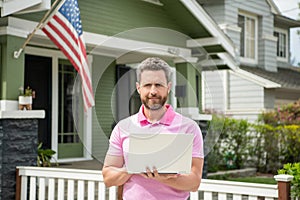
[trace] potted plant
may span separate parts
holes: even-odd
[[[44,149],[42,148],[42,144],[41,142],[38,146],[38,151],[37,162],[37,166],[42,167],[51,167],[52,165],[51,160],[55,154],[56,152],[54,150],[50,149]],[[56,166],[58,166],[58,164],[59,163],[55,162]]]
[[[33,93],[32,89],[28,86],[25,90],[24,92],[22,87],[19,88],[20,92],[19,99],[18,98],[19,102],[19,110],[32,110],[32,103]]]

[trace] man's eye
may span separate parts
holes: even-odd
[[[163,87],[163,85],[161,84],[155,84],[156,87]]]

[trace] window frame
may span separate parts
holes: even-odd
[[[280,34],[284,34],[286,36],[285,39],[285,57],[282,57],[278,56],[278,52],[277,52],[279,41],[279,39],[281,38],[277,37],[276,48],[276,55],[277,61],[288,62],[289,56],[289,32],[288,30],[276,27],[274,27],[274,31],[273,36],[275,32],[279,33]]]
[[[254,25],[255,29],[254,34],[254,58],[242,57],[240,53],[240,60],[242,63],[253,64],[257,64],[258,62],[258,16],[254,14],[249,13],[244,11],[239,11],[238,13],[238,17],[241,16],[243,16],[245,20],[245,18],[249,18],[254,20]],[[246,36],[244,32],[244,49],[246,49],[245,47],[246,43]],[[240,43],[240,52],[241,54],[241,49],[242,43]],[[244,50],[244,54],[246,54],[246,51]],[[244,27],[244,30],[246,30],[246,27]],[[240,35],[241,37],[242,32],[242,30]],[[237,25],[241,28],[239,25],[239,24]]]

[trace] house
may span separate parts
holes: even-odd
[[[207,120],[207,116],[199,114],[202,110],[201,97],[202,80],[201,71],[206,67],[211,70],[210,61],[216,62],[220,64],[212,69],[239,69],[234,58],[236,50],[234,44],[196,0],[108,0],[78,0],[91,71],[96,106],[84,113],[81,96],[80,81],[74,68],[62,53],[45,35],[41,30],[37,30],[19,57],[13,57],[43,17],[50,4],[50,0],[27,0],[20,4],[15,0],[1,2],[0,37],[1,62],[0,73],[0,113],[9,112],[17,108],[18,91],[20,86],[25,87],[29,86],[37,92],[33,104],[33,110],[45,110],[45,119],[39,120],[38,139],[46,148],[50,148],[56,151],[56,159],[60,162],[87,160],[94,158],[103,161],[108,145],[108,139],[114,123],[136,111],[140,104],[139,99],[134,87],[135,80],[134,71],[135,65],[148,56],[158,56],[164,58],[174,69],[173,86],[170,96],[170,103],[184,114],[196,120]],[[267,35],[276,47],[275,37]]]
[[[199,4],[205,9],[229,38],[233,41],[236,51],[234,59],[238,65],[238,70],[233,70],[213,71],[203,72],[203,102],[203,109],[208,110],[216,110],[236,118],[243,118],[251,121],[255,121],[260,113],[297,100],[300,98],[300,77],[299,68],[291,66],[290,61],[291,59],[289,49],[290,49],[289,38],[290,28],[299,27],[300,22],[293,20],[282,15],[272,0],[255,1],[217,0],[198,0]],[[214,64],[219,65],[216,61]]]

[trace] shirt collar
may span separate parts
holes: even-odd
[[[171,105],[167,104],[166,105],[167,110],[163,116],[157,123],[162,124],[169,126],[173,120],[176,114]],[[142,105],[138,113],[138,121],[142,127],[143,126],[147,125],[152,123],[148,121],[144,114],[144,105]]]

